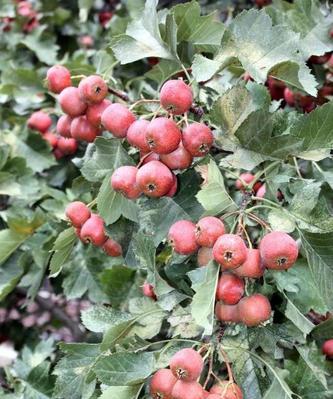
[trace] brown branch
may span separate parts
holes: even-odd
[[[121,92],[117,90],[110,87],[109,86],[108,91],[111,95],[112,94],[126,102],[130,101],[129,100],[129,96],[124,92]]]

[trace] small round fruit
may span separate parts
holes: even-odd
[[[187,382],[191,381],[195,381],[200,375],[203,369],[204,363],[203,359],[200,354],[191,348],[182,349],[172,356],[169,363],[171,371],[176,378]]]
[[[64,113],[72,117],[76,117],[84,114],[87,108],[87,105],[80,97],[78,88],[74,87],[66,87],[60,94],[58,99],[60,106]]]
[[[328,357],[329,359],[333,359],[333,339],[330,339],[325,341],[322,347],[322,353]]]
[[[82,225],[81,232],[81,239],[86,243],[91,243],[96,246],[102,246],[107,239],[106,234],[105,236],[104,221],[99,215],[92,214],[90,218]]]
[[[177,381],[172,391],[172,399],[204,399],[204,390],[201,385],[197,382],[195,381],[187,382],[180,380],[181,381]]]
[[[43,111],[37,111],[33,113],[32,113],[27,122],[27,126],[31,129],[37,130],[38,131],[42,133],[44,133],[49,129],[52,124],[52,120],[48,114]]]
[[[205,398],[208,399],[221,399],[221,396],[217,394],[210,394]]]
[[[89,104],[93,104],[102,102],[108,93],[108,88],[105,82],[100,76],[96,75],[91,75],[81,80],[78,87],[79,92],[81,99],[85,102]]]
[[[108,238],[103,245],[102,249],[103,249],[106,254],[112,257],[118,257],[122,255],[122,248],[120,244],[116,241],[111,238]]]
[[[145,164],[154,160],[158,161],[160,160],[160,156],[157,154],[153,152],[150,152],[150,149],[148,153],[147,153],[140,151],[140,163],[141,165],[145,165]]]
[[[138,170],[135,166],[121,166],[115,170],[111,178],[111,185],[114,190],[123,194],[127,198],[132,199],[136,199],[141,195],[141,191],[136,182]]]
[[[155,373],[151,379],[150,384],[150,393],[153,399],[173,399],[172,395],[172,391],[177,381],[176,377],[172,373],[169,369],[160,369]]]
[[[219,219],[215,217],[209,216],[201,219],[199,221],[196,225],[196,238],[198,245],[205,247],[213,247],[217,239],[225,233],[225,228],[223,222]]]
[[[239,315],[238,305],[228,305],[221,302],[217,302],[215,308],[215,314],[217,319],[224,322],[233,323],[239,323],[240,320]]]
[[[56,135],[54,133],[50,132],[47,132],[43,134],[43,138],[48,142],[50,146],[54,149],[57,147],[58,143],[58,139]]]
[[[294,264],[297,259],[298,255],[298,247],[296,242],[291,236],[284,232],[274,231],[273,232],[266,234],[261,241],[259,247],[261,257],[265,266],[270,269],[279,270],[289,269]]]
[[[207,265],[211,260],[213,260],[212,248],[206,247],[202,247],[198,250],[197,261],[199,267],[203,267]]]
[[[162,87],[160,91],[160,102],[163,108],[169,112],[175,115],[179,115],[189,111],[191,107],[193,100],[193,95],[191,87],[186,84],[181,80],[168,80]]]
[[[287,86],[284,90],[284,98],[287,104],[292,107],[295,106],[295,96],[292,90],[290,90]]]
[[[101,118],[102,114],[107,107],[112,104],[110,100],[106,99],[105,99],[101,102],[96,104],[92,104],[88,106],[86,113],[87,120],[94,126],[98,128],[102,127],[101,126]]]
[[[244,295],[245,287],[243,279],[233,274],[229,273],[223,273],[219,279],[216,292],[216,299],[223,302],[228,305],[233,305],[237,304]]]
[[[251,173],[243,173],[240,175],[241,181],[240,179],[236,180],[235,187],[239,190],[245,190],[246,187],[244,186],[242,181],[248,185],[249,184],[254,180],[255,176]]]
[[[241,390],[239,386],[235,383],[228,381],[220,381],[219,383],[215,385],[210,389],[210,393],[220,395],[221,399],[243,399],[243,395]]]
[[[264,183],[256,192],[256,197],[260,198],[264,198],[266,193],[266,186]]]
[[[263,276],[265,269],[260,257],[260,251],[257,249],[248,249],[247,252],[247,256],[245,262],[239,267],[233,270],[233,273],[240,277],[257,278],[259,278]]]
[[[70,116],[66,115],[62,115],[58,120],[56,128],[57,133],[61,136],[67,138],[71,138],[71,134],[70,130],[72,121],[73,120]]]
[[[126,137],[128,129],[131,125],[136,119],[133,113],[125,106],[118,103],[114,103],[110,105],[103,111],[101,119],[102,125],[117,138],[122,138]]]
[[[270,318],[271,314],[271,306],[269,300],[264,296],[260,294],[255,294],[248,297],[241,299],[238,305],[240,319],[246,326],[251,327],[257,326],[266,321]]]
[[[247,248],[242,238],[237,235],[233,234],[225,234],[218,238],[213,248],[213,255],[214,259],[226,269],[234,269],[238,267],[245,262],[247,254]]]
[[[190,221],[186,220],[179,220],[170,227],[168,235],[168,239],[174,250],[178,253],[182,255],[189,255],[195,253],[199,247],[196,241],[195,234],[195,224]]]
[[[176,150],[181,140],[181,133],[176,123],[172,120],[165,117],[158,117],[150,122],[147,128],[146,133],[146,141],[151,151],[153,151],[158,154],[168,154]]]
[[[193,157],[202,157],[206,155],[209,151],[213,143],[214,139],[213,133],[209,127],[202,123],[195,122],[190,124],[184,129],[182,139],[183,144],[186,149],[191,153]]]
[[[65,213],[67,217],[71,222],[73,226],[77,228],[81,228],[84,223],[90,218],[91,214],[91,212],[89,208],[82,202],[78,201],[74,201],[67,206],[66,209]]]
[[[145,282],[142,287],[142,291],[144,296],[149,297],[153,299],[156,299],[156,296],[153,285],[149,284],[150,283]]]
[[[170,189],[165,195],[165,196],[170,197],[176,196],[175,195],[178,189],[178,181],[177,176],[173,174],[173,183]]]
[[[127,140],[129,144],[137,148],[141,151],[148,153],[150,152],[150,148],[146,141],[146,132],[148,125],[149,127],[150,122],[144,119],[140,119],[132,123],[127,132]]]
[[[78,144],[76,140],[72,138],[59,137],[58,140],[58,147],[62,152],[65,155],[70,155],[75,154],[78,148]]]
[[[168,154],[164,154],[160,156],[161,161],[167,166],[171,169],[173,170],[177,169],[182,170],[189,168],[191,166],[193,158],[191,154],[184,148],[182,144],[180,144],[177,149],[172,152]]]
[[[136,182],[140,190],[146,195],[150,197],[161,197],[167,194],[172,187],[174,183],[173,174],[164,164],[159,161],[152,161],[147,163],[140,168],[137,173]]]
[[[47,73],[47,77],[48,89],[52,92],[58,94],[62,92],[65,88],[70,87],[72,83],[71,80],[71,76],[69,70],[63,66],[59,65],[56,65],[48,69]]]
[[[62,153],[63,152],[59,150],[61,149],[55,148],[53,152],[54,157],[58,160],[64,157],[66,155]]]
[[[71,136],[75,139],[80,141],[93,142],[96,138],[96,136],[100,134],[100,130],[95,126],[94,126],[87,120],[86,116],[80,116],[75,118],[74,118],[71,124]]]

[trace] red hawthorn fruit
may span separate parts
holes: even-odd
[[[238,308],[238,304],[236,305],[228,305],[221,302],[217,302],[215,308],[215,314],[217,319],[224,322],[233,323],[239,323],[240,321]]]
[[[89,208],[82,202],[78,201],[74,201],[67,206],[66,209],[65,213],[67,217],[71,222],[73,226],[77,228],[81,228],[84,223],[90,218],[91,214],[91,212]]]
[[[47,73],[47,77],[48,89],[52,92],[58,94],[62,92],[65,88],[70,87],[72,83],[71,80],[71,76],[69,70],[63,66],[59,65],[56,65],[48,69]]]
[[[172,398],[175,399],[204,399],[204,391],[202,387],[199,383],[195,381],[187,382],[180,380],[181,381],[177,381],[172,391]]]
[[[67,138],[71,138],[71,134],[70,130],[72,121],[72,119],[70,116],[66,115],[62,115],[58,120],[56,128],[57,133],[61,136]]]
[[[39,131],[40,133],[44,133],[49,129],[52,124],[52,120],[50,116],[46,113],[43,111],[37,111],[32,113],[27,122],[27,126],[31,129],[33,129]]]
[[[206,247],[201,247],[198,251],[197,258],[197,262],[199,267],[203,267],[207,265],[211,260],[213,260],[212,248]]]
[[[295,96],[292,90],[287,87],[284,90],[284,98],[287,104],[292,107],[295,106]]]
[[[116,241],[109,237],[104,243],[102,248],[106,254],[112,257],[118,257],[122,255],[122,248],[120,244]]]
[[[81,99],[78,88],[74,87],[67,87],[63,90],[62,90],[58,98],[60,106],[64,113],[72,117],[77,117],[84,114],[87,108],[87,104]]]
[[[59,136],[57,145],[61,152],[65,155],[70,155],[75,154],[78,148],[78,144],[76,140],[74,138],[70,138],[60,137]]]
[[[160,102],[163,108],[169,112],[175,115],[179,115],[189,111],[191,107],[193,100],[193,95],[191,87],[186,84],[181,80],[168,80],[162,87],[160,91]]]
[[[189,255],[195,253],[199,247],[196,241],[195,232],[195,224],[190,221],[186,220],[179,220],[170,227],[168,235],[168,239],[174,250],[178,253],[182,255]]]
[[[228,381],[220,381],[219,383],[215,385],[210,389],[210,393],[220,395],[221,399],[243,399],[243,395],[241,390],[239,386],[235,383]]]
[[[250,72],[245,72],[243,76],[243,80],[246,82],[250,81],[254,81],[253,80],[250,74],[248,73]]]
[[[264,183],[256,192],[256,197],[260,198],[264,198],[266,193],[266,186]]]
[[[193,157],[202,157],[206,155],[209,151],[214,141],[214,137],[212,132],[210,128],[204,124],[199,122],[195,122],[190,124],[184,129],[182,139],[183,144],[186,149],[191,153]]]
[[[94,126],[100,128],[101,126],[101,118],[102,114],[107,107],[112,104],[110,100],[106,99],[105,99],[99,103],[89,105],[86,112],[86,117],[89,122]]]
[[[160,155],[153,152],[143,153],[145,152],[140,151],[140,164],[143,165],[144,165],[149,162],[154,161],[152,160],[159,161],[160,159]]]
[[[176,196],[175,195],[178,189],[178,181],[177,176],[173,174],[173,183],[170,189],[165,195],[165,196],[170,197]]]
[[[146,153],[150,153],[150,148],[146,141],[146,132],[150,122],[144,119],[139,119],[141,120],[137,120],[131,124],[127,132],[127,140],[129,143],[131,145]]]
[[[255,0],[255,4],[260,8],[267,6],[267,5],[271,4],[271,0]]]
[[[94,126],[87,120],[86,116],[80,116],[75,118],[74,118],[71,124],[71,130],[70,128],[71,135],[73,138],[79,141],[93,142],[97,136],[98,135],[100,134],[100,130],[95,126]]]
[[[50,145],[54,150],[57,147],[58,143],[58,139],[56,135],[54,133],[50,132],[45,132],[43,135],[43,137]]]
[[[134,123],[136,119],[133,113],[125,106],[118,103],[114,103],[110,105],[103,111],[101,119],[102,125],[117,138],[122,138],[126,137],[128,130],[132,123]]]
[[[264,296],[260,294],[256,294],[243,298],[242,298],[238,304],[239,318],[246,326],[251,327],[257,326],[266,321],[270,318],[271,314],[271,306],[269,300]]]
[[[274,77],[269,76],[267,81],[267,85],[269,89],[270,94],[272,99],[275,100],[283,99],[284,98],[284,94],[285,84],[282,82],[278,80],[273,78]]]
[[[296,242],[291,236],[284,232],[274,231],[265,235],[261,241],[259,245],[260,255],[265,266],[270,269],[279,270],[283,270],[288,269],[293,266],[298,256],[298,247]]]
[[[149,65],[152,66],[153,66],[159,63],[159,58],[155,57],[148,57],[147,60]]]
[[[121,166],[115,170],[111,178],[111,185],[114,190],[123,194],[127,198],[132,199],[136,199],[141,195],[141,191],[136,182],[138,170],[135,166]]]
[[[54,155],[57,160],[58,160],[64,157],[66,155],[64,154],[63,154],[61,150],[57,148],[55,148],[53,152]]]
[[[213,247],[213,256],[216,261],[223,266],[224,269],[234,269],[238,267],[245,262],[247,254],[247,248],[242,238],[237,235],[233,234],[224,234],[217,240]]]
[[[17,6],[17,14],[25,18],[29,18],[35,15],[35,11],[33,10],[32,3],[31,3],[28,1],[21,1]]]
[[[23,32],[28,33],[32,32],[34,30],[39,26],[39,22],[37,18],[38,17],[33,17],[30,19],[23,25],[22,30]]]
[[[156,299],[156,296],[153,285],[149,284],[150,283],[145,282],[142,287],[142,291],[144,296],[152,298],[152,299]],[[173,375],[172,372],[171,374]]]
[[[237,180],[236,179],[235,186],[238,190],[242,190],[242,191],[246,189],[247,188],[243,185],[242,181],[243,180],[248,186],[255,178],[255,176],[251,173],[246,172],[241,174],[240,175],[240,179]]]
[[[182,349],[172,356],[169,363],[170,369],[175,377],[186,382],[195,381],[200,375],[203,369],[204,363],[202,356],[192,348],[186,348]]]
[[[314,55],[310,57],[309,61],[310,63],[315,64],[321,65],[327,63],[331,56],[331,53],[325,53],[324,55],[316,56]]]
[[[219,219],[215,217],[210,216],[200,219],[197,224],[195,232],[196,236],[196,240],[199,245],[203,247],[213,247],[218,238],[225,233],[225,228],[223,222]]]
[[[176,123],[172,120],[165,117],[158,117],[151,121],[148,126],[146,132],[146,141],[151,151],[153,151],[158,154],[168,154],[176,150],[181,140],[181,133]]]
[[[258,193],[257,192],[262,186],[263,185],[262,182],[258,181],[253,185],[253,189],[254,193]]]
[[[322,353],[328,357],[329,359],[333,359],[333,339],[328,339],[330,340],[326,340],[322,346]]]
[[[263,276],[265,269],[260,257],[260,251],[257,249],[248,249],[247,252],[247,256],[245,262],[239,267],[233,270],[233,271],[237,276],[242,277],[255,278],[259,278]]]
[[[136,182],[140,190],[146,195],[150,197],[161,197],[167,194],[173,186],[174,182],[173,174],[164,164],[159,161],[150,161],[144,165],[139,169],[137,173]]]
[[[82,47],[86,48],[90,48],[93,47],[94,43],[94,39],[89,35],[84,35],[79,38],[79,43]]]
[[[98,16],[100,24],[103,26],[101,27],[105,27],[107,24],[111,19],[113,15],[113,13],[108,11],[101,11]]]
[[[108,87],[104,80],[100,76],[96,75],[91,75],[81,80],[78,87],[79,92],[81,99],[85,102],[89,104],[94,104],[102,102],[108,94]]]
[[[318,93],[318,97],[322,97],[325,98],[333,95],[333,86],[325,85],[323,87],[319,89]],[[333,60],[332,58],[332,62],[333,64]]]
[[[217,394],[210,394],[205,398],[208,399],[221,399],[221,396]]]
[[[82,226],[80,235],[83,242],[87,243],[91,243],[96,246],[102,246],[107,239],[106,234],[105,236],[104,221],[99,215],[93,214],[91,216]]]
[[[233,305],[237,304],[244,295],[245,287],[243,279],[233,274],[229,273],[223,273],[219,279],[216,292],[216,299],[223,302],[228,305]]]
[[[176,377],[172,373],[169,369],[160,369],[155,373],[151,379],[150,384],[150,393],[153,399],[173,399],[172,395],[172,391],[177,381]]]
[[[168,154],[163,154],[160,156],[160,160],[167,166],[171,169],[173,170],[177,169],[182,170],[189,168],[191,166],[193,158],[191,154],[183,147],[182,143],[180,143],[177,149],[172,152]]]

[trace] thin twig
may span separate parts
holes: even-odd
[[[117,90],[110,87],[109,86],[108,91],[111,95],[112,94],[126,102],[130,101],[129,100],[129,96],[124,92],[121,92]]]
[[[229,381],[233,383],[234,381],[233,375],[230,364],[228,358],[227,354],[226,353],[220,345],[219,348],[224,359],[227,369],[228,373]]]

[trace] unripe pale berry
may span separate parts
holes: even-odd
[[[266,186],[264,183],[256,192],[256,197],[260,198],[264,198],[266,193]]]
[[[136,119],[133,113],[125,106],[121,104],[117,103],[113,103],[106,108],[102,113],[101,122],[105,129],[112,133],[116,138],[122,138],[126,137],[127,132],[130,126]]]
[[[245,190],[246,187],[244,186],[242,181],[244,181],[247,185],[251,183],[254,180],[255,176],[251,173],[243,173],[240,175],[241,181],[240,179],[236,180],[235,187],[240,190]]]
[[[233,273],[234,273],[238,276],[242,277],[255,278],[259,278],[263,276],[265,269],[260,257],[260,251],[257,249],[248,249],[247,252],[247,256],[245,262],[239,267],[235,269],[233,269]]]
[[[224,322],[234,323],[238,323],[240,322],[238,305],[228,305],[221,302],[217,302],[215,308],[215,314],[217,319]]]
[[[201,385],[195,381],[187,382],[180,380],[181,381],[177,381],[173,389],[172,394],[172,399],[204,399],[204,391]]]
[[[56,65],[48,69],[47,74],[48,89],[52,92],[58,94],[62,92],[65,88],[70,87],[72,83],[71,80],[71,76],[69,70],[63,66],[59,65]]]
[[[229,273],[223,273],[219,279],[216,292],[216,299],[222,301],[228,305],[233,305],[237,304],[244,295],[245,287],[243,279],[233,274]]]
[[[162,87],[160,93],[160,102],[163,108],[169,112],[176,115],[182,114],[189,111],[191,107],[193,100],[193,95],[191,87],[186,84],[181,80],[168,80]]]
[[[127,140],[130,144],[131,145],[137,148],[141,151],[148,153],[150,152],[150,148],[146,141],[146,134],[147,126],[148,128],[150,122],[144,119],[139,119],[141,120],[137,120],[131,124],[127,132]]]
[[[172,120],[165,117],[158,117],[150,122],[147,128],[146,135],[146,141],[151,151],[160,154],[168,154],[176,150],[181,140],[181,133],[176,123]]]
[[[103,245],[102,249],[103,249],[106,254],[112,257],[118,257],[122,255],[122,248],[120,244],[116,241],[111,238],[108,238]]]
[[[212,394],[216,394],[220,395],[221,399],[243,399],[243,395],[241,390],[239,386],[235,383],[228,381],[220,381],[219,383],[215,385],[210,389],[210,393]]]
[[[184,129],[182,139],[183,144],[186,149],[195,157],[201,157],[206,155],[209,151],[213,143],[214,139],[213,133],[209,127],[202,123],[195,122],[190,124]]]
[[[70,155],[75,154],[78,148],[78,144],[76,140],[72,138],[59,137],[58,140],[58,147],[62,152],[62,153],[66,155]]]
[[[35,111],[37,112],[32,113],[27,122],[28,127],[35,130],[40,131],[38,132],[44,133],[49,129],[52,124],[52,120],[48,114],[43,111]]]
[[[296,242],[291,236],[284,232],[274,231],[265,235],[261,241],[259,247],[261,257],[265,266],[270,269],[278,270],[282,270],[290,268],[294,264],[297,259],[298,255],[298,247]]]
[[[177,149],[172,152],[168,154],[162,154],[160,157],[161,161],[172,170],[178,169],[181,170],[189,168],[191,166],[193,158],[191,154],[184,148],[182,144],[180,144]]]
[[[213,260],[212,248],[206,247],[201,247],[198,252],[197,259],[198,266],[201,267],[205,266],[212,260]]]
[[[95,126],[94,126],[87,120],[86,116],[80,116],[75,118],[74,118],[71,124],[71,130],[70,128],[71,135],[73,138],[80,141],[93,142],[97,136],[98,135],[100,134],[100,130]]]
[[[329,359],[333,359],[333,339],[328,339],[330,340],[326,340],[322,346],[322,353],[328,357]]]
[[[213,256],[216,261],[223,266],[224,269],[234,269],[240,266],[246,260],[247,252],[247,248],[242,238],[237,235],[233,234],[225,234],[218,238],[218,239],[214,245],[213,250]]]
[[[170,189],[165,195],[165,196],[170,197],[176,196],[175,195],[178,189],[178,181],[177,176],[173,174],[173,183]]]
[[[210,216],[200,219],[196,225],[196,238],[198,245],[206,247],[213,247],[217,239],[225,233],[225,228],[223,222],[219,219],[215,217]]]
[[[54,133],[50,132],[47,132],[43,134],[43,138],[48,142],[53,149],[55,149],[57,147],[58,143],[58,139],[56,135]]]
[[[56,128],[57,133],[61,136],[67,138],[71,138],[71,134],[70,130],[72,121],[72,119],[70,116],[66,115],[62,115],[58,120]]]
[[[186,349],[182,349],[172,356],[169,363],[171,371],[177,379],[180,379],[187,382],[191,381],[195,381],[200,375],[203,369],[204,363],[202,358],[200,354],[193,349],[189,348],[184,348]]]
[[[96,246],[102,246],[107,239],[106,234],[105,236],[104,221],[99,215],[92,214],[90,218],[83,224],[80,235],[83,242],[87,243],[91,243]]]
[[[115,170],[111,178],[111,185],[114,190],[123,194],[127,198],[131,199],[135,199],[139,197],[141,193],[141,191],[136,182],[138,170],[135,166],[121,166]]]
[[[264,296],[260,294],[255,294],[248,297],[242,298],[238,305],[239,315],[240,319],[245,325],[250,327],[257,326],[266,321],[270,318],[271,314],[271,306],[269,300]]]
[[[64,113],[72,117],[76,117],[84,114],[87,108],[87,105],[80,97],[78,88],[74,87],[66,87],[60,94],[58,99],[60,106]]]
[[[142,291],[144,296],[149,297],[153,299],[156,299],[156,296],[153,285],[149,284],[150,283],[145,282],[142,287]]]
[[[136,182],[141,191],[145,194],[150,197],[161,197],[167,194],[171,188],[174,183],[173,174],[164,164],[159,161],[152,161],[147,163],[140,168],[137,173]]]
[[[67,217],[71,222],[73,226],[77,228],[81,228],[84,223],[90,218],[91,214],[91,212],[89,208],[82,202],[78,201],[74,201],[67,206],[65,213]]]
[[[107,85],[103,79],[99,76],[95,75],[91,75],[81,80],[78,87],[81,99],[89,104],[93,104],[102,102],[108,93],[108,89]]]
[[[195,253],[199,247],[196,241],[195,234],[195,224],[190,221],[186,220],[179,220],[170,227],[168,235],[168,239],[174,250],[178,253],[184,255],[189,255]]]
[[[153,399],[173,399],[172,395],[172,391],[177,381],[176,377],[172,373],[169,369],[160,369],[155,373],[151,379],[150,384],[150,393]]]
[[[96,104],[92,104],[88,106],[86,113],[86,117],[89,122],[94,126],[98,128],[102,127],[101,126],[101,118],[102,114],[107,107],[112,104],[110,100],[106,99],[105,99],[101,102]]]

